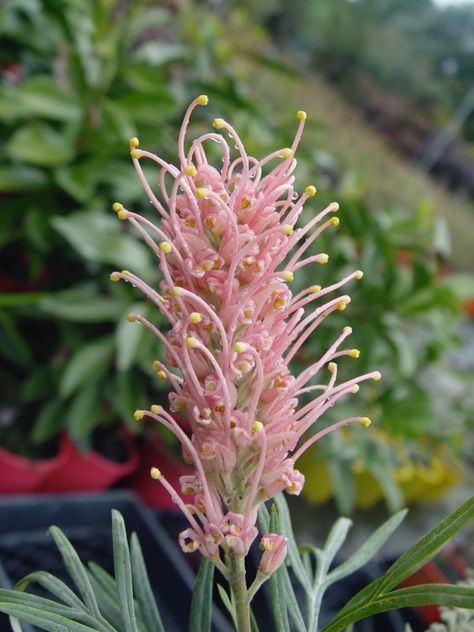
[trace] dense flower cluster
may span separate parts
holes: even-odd
[[[156,467],[151,474],[166,487],[189,521],[189,528],[179,536],[183,551],[199,550],[219,564],[219,546],[245,556],[258,531],[255,526],[258,505],[284,490],[299,495],[305,480],[294,464],[306,449],[325,434],[341,426],[355,422],[370,424],[366,417],[347,418],[300,440],[323,413],[345,394],[358,392],[360,381],[381,378],[377,371],[337,384],[337,357],[358,355],[358,351],[343,346],[352,329],[347,326],[321,357],[295,378],[288,369],[290,361],[323,320],[336,310],[343,310],[351,298],[337,291],[352,279],[361,279],[362,271],[355,271],[330,287],[311,286],[293,296],[288,285],[297,271],[307,265],[327,263],[326,253],[308,254],[308,250],[321,232],[339,223],[336,204],[331,204],[302,227],[294,228],[306,202],[317,190],[309,185],[299,197],[294,190],[295,152],[304,127],[305,112],[297,112],[298,127],[292,147],[280,149],[260,160],[248,155],[236,131],[224,119],[215,119],[213,125],[219,132],[205,133],[185,148],[185,138],[190,116],[195,106],[208,104],[203,94],[188,107],[179,136],[179,168],[138,147],[138,139],[131,139],[131,157],[149,199],[161,218],[158,225],[116,203],[114,208],[119,218],[131,222],[158,257],[163,277],[158,292],[129,271],[112,272],[112,281],[126,280],[141,290],[169,320],[171,327],[165,334],[140,314],[130,314],[129,320],[143,323],[161,340],[166,349],[166,363],[155,362],[158,376],[169,379],[172,391],[169,397],[171,413],[157,405],[135,412],[135,418],[151,417],[174,433],[182,445],[184,459],[194,467],[194,475],[181,477],[182,492],[193,500],[187,505]],[[268,574],[284,559],[285,539],[272,533],[262,537],[263,572]],[[160,195],[156,195],[143,173],[140,159],[148,158],[159,167]],[[222,148],[222,164],[218,170],[207,161],[205,144],[215,140]],[[322,367],[329,369],[324,383],[310,384]],[[185,415],[193,431],[189,437],[177,419]],[[312,401],[299,406],[300,395],[312,393]],[[234,158],[225,134],[238,151]]]

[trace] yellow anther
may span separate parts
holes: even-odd
[[[331,212],[337,212],[339,209],[340,208],[338,203],[334,202],[335,203],[331,203],[330,208],[331,206]]]
[[[380,381],[382,377],[381,373],[378,371],[377,371],[373,373],[372,379],[375,381]]]
[[[125,269],[124,268],[121,272],[122,275],[129,275],[131,274],[129,270]]]
[[[343,329],[343,333],[347,335],[353,334],[352,333],[352,328],[349,326],[345,326]]]
[[[163,379],[167,379],[167,375],[166,372],[161,369],[162,370],[158,370],[156,374],[158,378]]]
[[[358,384],[356,384],[351,387],[351,393],[355,393],[354,394],[359,392],[360,388]]]
[[[233,344],[233,350],[238,353],[241,353],[247,350],[247,345],[246,343],[238,341]]]
[[[123,205],[119,202],[115,202],[112,206],[113,211],[117,213],[123,209]]]
[[[201,187],[196,189],[196,196],[199,198],[205,198],[208,194],[208,193],[207,189]]]
[[[319,285],[312,285],[314,286],[310,286],[308,289],[310,293],[316,293],[320,291],[321,290],[321,286]]]
[[[290,148],[283,148],[280,154],[281,157],[286,159],[292,157],[294,153],[292,149]]]
[[[329,256],[325,253],[320,253],[322,254],[318,255],[318,262],[321,264],[326,264],[329,260]]]
[[[126,211],[125,210],[121,210],[117,213],[117,217],[121,220],[126,220],[128,216]]]
[[[110,280],[114,282],[118,282],[120,279],[119,273],[115,271],[110,274]]]
[[[337,367],[337,366],[335,362],[329,362],[327,367],[329,372],[333,374]]]
[[[199,345],[199,341],[195,338],[191,336],[188,336],[185,341],[186,342],[186,346],[190,348],[195,348]]]
[[[345,301],[340,301],[337,303],[336,304],[336,308],[340,311],[342,311],[346,309],[348,302],[344,300]]]
[[[197,172],[196,168],[193,164],[189,164],[184,170],[185,175],[187,175],[193,177],[195,176]]]
[[[212,123],[213,127],[217,129],[221,129],[224,127],[225,123],[224,119],[220,118],[215,118]]]
[[[172,294],[176,296],[182,296],[183,292],[183,290],[182,288],[178,286],[174,286],[172,289]]]
[[[169,242],[165,241],[164,241],[159,244],[160,251],[161,250],[165,255],[170,253],[172,249],[172,246]]]
[[[137,320],[137,314],[133,313],[129,313],[127,316],[127,320],[130,322],[136,322]]]
[[[133,159],[140,159],[142,154],[140,150],[138,149],[132,149],[132,152],[131,150],[130,154]]]
[[[354,274],[354,278],[358,280],[362,279],[364,275],[363,271],[359,270],[357,270]]]
[[[189,315],[189,319],[192,324],[197,324],[201,322],[202,320],[202,315],[198,312],[193,312]]]
[[[282,232],[284,235],[289,236],[293,234],[294,230],[293,226],[290,224],[286,224],[282,226]]]
[[[294,280],[294,276],[293,272],[289,271],[282,271],[279,275],[283,281],[287,282],[291,282]]]
[[[135,420],[138,421],[142,420],[144,416],[144,411],[142,410],[136,410],[133,414]]]
[[[129,145],[131,150],[136,149],[139,145],[139,141],[137,137],[133,137],[129,139]]]
[[[340,222],[340,221],[339,217],[332,217],[329,221],[329,223],[333,226],[338,226]]]
[[[264,428],[263,424],[260,421],[256,420],[252,423],[252,430],[256,433],[262,432]]]
[[[163,411],[163,407],[162,406],[157,404],[153,404],[150,409],[153,414],[158,414],[162,412]]]
[[[362,425],[365,427],[369,427],[370,426],[372,422],[371,421],[368,417],[363,417],[359,420],[361,424]]]
[[[159,469],[155,467],[152,467],[150,471],[150,475],[152,479],[156,480],[160,478],[161,477],[161,473]]]
[[[317,190],[315,186],[311,185],[310,185],[305,188],[305,192],[308,197],[312,197],[316,194]]]
[[[241,202],[241,208],[243,208],[244,209],[249,207],[251,203],[249,199],[244,197]]]
[[[360,354],[360,350],[355,348],[350,350],[349,351],[348,355],[352,358],[359,358]]]
[[[209,100],[207,95],[201,94],[203,95],[198,96],[196,100],[196,103],[199,105],[203,106],[208,104]]]
[[[298,111],[296,115],[298,121],[304,121],[307,117],[307,115],[305,111]]]

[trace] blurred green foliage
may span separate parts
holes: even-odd
[[[132,287],[108,282],[111,269],[126,268],[157,284],[156,264],[148,250],[109,210],[114,199],[147,213],[146,199],[129,160],[126,141],[133,136],[168,160],[174,160],[177,126],[188,100],[203,91],[211,97],[210,112],[198,114],[195,126],[208,125],[214,111],[231,119],[252,153],[259,155],[289,143],[295,126],[289,102],[287,115],[263,91],[260,95],[246,58],[283,87],[285,79],[298,71],[266,55],[264,30],[243,10],[218,11],[190,2],[178,6],[145,0],[125,2],[114,0],[12,0],[0,8],[1,64],[0,113],[3,149],[0,159],[0,192],[3,208],[0,217],[0,354],[3,362],[0,371],[0,444],[27,455],[44,454],[64,428],[83,449],[92,445],[94,429],[126,423],[134,432],[133,409],[166,397],[166,384],[155,380],[150,364],[163,352],[141,328],[126,321],[128,311],[140,311],[160,325],[159,316],[140,300]],[[362,349],[360,371],[377,368],[385,374],[384,382],[361,390],[361,400],[346,403],[353,410],[356,405],[389,432],[400,436],[415,450],[421,438],[430,445],[442,442],[456,449],[462,441],[467,413],[462,407],[464,389],[451,393],[435,378],[452,367],[446,363],[446,353],[456,342],[452,327],[460,306],[455,289],[440,278],[439,252],[445,237],[441,226],[433,243],[433,223],[424,207],[403,213],[395,208],[371,207],[361,190],[343,188],[336,161],[304,141],[299,154],[301,187],[316,173],[325,183],[318,207],[337,195],[341,205],[341,229],[319,241],[317,250],[330,252],[331,265],[319,267],[312,277],[296,276],[295,289],[316,283],[329,284],[359,266],[365,273],[364,281],[352,291],[353,300],[347,312],[325,324],[304,348],[297,363],[319,355],[343,324],[354,323],[354,344]],[[398,456],[377,442],[376,436],[356,430],[353,442],[326,441],[322,454],[329,458],[341,506],[349,511],[355,501],[350,482],[354,445],[396,506],[400,495],[390,473]]]

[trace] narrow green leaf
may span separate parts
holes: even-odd
[[[383,577],[379,590],[381,593],[386,591],[398,584],[416,571],[435,555],[443,546],[447,542],[461,529],[474,519],[474,496],[467,501],[446,517],[425,536],[401,556],[390,568]]]
[[[348,558],[345,562],[329,573],[324,583],[326,587],[336,582],[353,573],[364,566],[384,544],[398,527],[406,515],[407,510],[402,510],[392,516],[383,524],[359,547],[355,553]]]
[[[117,368],[121,371],[128,370],[136,359],[140,343],[145,333],[145,328],[136,325],[136,323],[131,324],[124,314],[117,326],[115,336],[117,351]],[[127,314],[130,312],[143,313],[146,308],[145,303],[137,303],[127,308]]]
[[[85,610],[85,605],[73,591],[62,581],[50,573],[43,571],[38,571],[29,574],[20,580],[15,587],[15,590],[20,591],[24,591],[31,582],[37,583],[44,588],[50,593],[58,598],[66,604],[74,608]]]
[[[84,625],[73,621],[55,613],[48,613],[41,609],[24,606],[12,603],[0,603],[0,610],[6,614],[36,626],[47,632],[97,632],[97,628]]]
[[[138,632],[133,595],[132,582],[132,575],[129,549],[127,539],[125,525],[121,514],[116,510],[112,510],[112,531],[114,555],[114,562],[115,574],[120,600],[120,608],[124,627],[127,632]]]
[[[324,556],[326,560],[327,568],[329,566],[346,540],[348,532],[352,525],[353,524],[351,520],[347,518],[339,518],[332,527],[327,537],[324,547]]]
[[[213,583],[215,566],[211,561],[203,557],[201,560],[193,592],[190,616],[189,632],[210,632],[211,628],[212,614],[212,601]]]
[[[306,632],[307,630],[298,602],[295,595],[289,574],[287,569],[284,565],[280,568],[282,579],[282,587],[286,596],[287,606],[289,615],[293,622],[297,631],[298,632]]]
[[[54,295],[50,295],[40,302],[40,309],[44,312],[62,319],[77,322],[85,322],[89,323],[113,321],[123,312],[123,304],[118,300],[96,294],[92,291],[78,291],[73,291],[61,292]]]
[[[60,166],[70,161],[74,153],[74,146],[64,133],[56,130],[51,126],[44,123],[32,123],[26,124],[17,130],[10,139],[6,147],[7,154],[16,161],[25,162],[36,166],[47,167]]]
[[[284,588],[281,579],[281,566],[270,578],[268,582],[271,604],[271,608],[276,630],[278,632],[290,632],[290,627],[288,617],[286,601],[284,598]]]
[[[217,584],[217,588],[222,601],[227,610],[231,616],[236,630],[238,626],[237,623],[237,619],[234,605],[230,599],[228,594],[224,588],[219,584]]]
[[[100,611],[104,617],[113,627],[121,632],[123,631],[121,615],[118,599],[118,593],[115,580],[103,569],[93,562],[89,562],[89,577],[94,590]],[[110,579],[112,586],[109,582]]]
[[[391,610],[407,607],[413,607],[431,604],[470,609],[474,608],[474,587],[443,584],[425,584],[397,590],[381,596],[372,602],[363,604],[343,615],[339,614],[332,622],[325,626],[321,632],[342,632],[348,625],[370,616]]]
[[[255,616],[251,609],[250,612],[250,618],[251,628],[251,632],[260,632],[258,624],[255,617]]]
[[[99,380],[86,385],[75,395],[69,407],[68,413],[65,420],[65,424],[72,439],[79,444],[88,438],[98,423],[100,412],[101,401],[103,397],[103,380]]]
[[[85,569],[81,562],[79,557],[72,545],[62,531],[57,526],[52,526],[49,530],[62,556],[64,564],[79,591],[84,602],[88,609],[95,617],[100,618],[100,613],[94,593]]]
[[[131,537],[130,549],[131,555],[131,563],[134,594],[139,606],[146,628],[151,631],[156,632],[165,632],[164,628],[149,580],[142,551],[137,535],[134,532]]]
[[[294,573],[307,595],[311,595],[311,581],[307,574],[298,551],[292,528],[290,516],[287,504],[283,494],[279,494],[274,499],[278,512],[279,520],[281,528],[281,533],[288,538],[288,556],[292,569]]]

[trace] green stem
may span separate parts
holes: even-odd
[[[250,619],[250,612],[249,601],[246,583],[245,558],[243,555],[238,555],[231,553],[229,554],[230,568],[230,572],[229,581],[234,599],[237,622],[237,632],[251,632]]]

